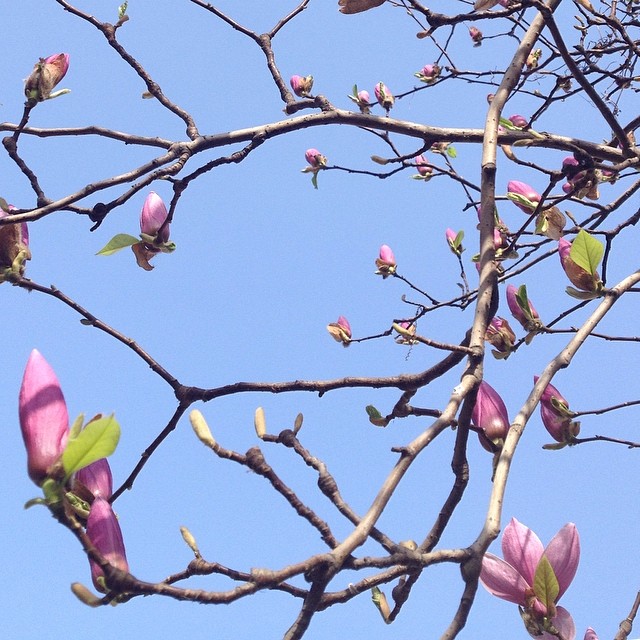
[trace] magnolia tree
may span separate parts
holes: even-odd
[[[410,637],[402,615],[411,615],[415,636],[440,637],[514,637],[513,620],[531,637],[595,640],[597,622],[586,617],[612,588],[592,564],[580,566],[580,549],[597,558],[616,491],[598,495],[599,483],[610,481],[626,501],[625,450],[640,446],[629,416],[639,397],[627,368],[634,359],[633,295],[640,291],[633,236],[640,214],[637,146],[640,34],[638,1],[482,0],[428,6],[413,0],[290,1],[256,9],[192,0],[156,9],[52,0],[46,10],[66,25],[55,41],[64,52],[42,50],[34,61],[12,57],[3,92],[25,92],[5,105],[0,254],[6,325],[18,333],[34,299],[48,303],[11,356],[25,372],[16,398],[29,478],[39,489],[26,505],[46,507],[91,567],[70,586],[79,600],[92,607],[137,608],[142,595],[216,605],[244,600],[249,618],[263,592],[278,598],[251,637],[313,638],[316,621],[353,606],[351,638],[378,609],[391,637]],[[616,540],[621,566],[608,570],[621,593],[604,600],[610,637],[628,638],[638,605],[637,585],[618,578],[635,555],[636,518]],[[192,557],[153,553],[166,525],[153,510],[169,511]],[[154,30],[184,15],[195,32],[216,34],[210,41],[176,29],[172,42]],[[28,528],[45,537],[55,526],[35,507],[24,514]],[[110,416],[102,403],[103,389],[127,386]],[[576,616],[571,605],[571,582],[581,578],[584,586]],[[213,533],[186,521],[216,512]],[[22,572],[37,574],[43,558],[22,557]],[[609,475],[595,479],[595,459],[606,454]],[[84,275],[84,285],[65,291],[71,273]],[[162,46],[146,50],[142,44],[151,32]],[[261,206],[247,218],[247,193]],[[501,534],[502,557],[487,550]],[[58,591],[62,583],[49,581],[41,590]],[[253,542],[231,545],[251,530]],[[143,406],[132,421],[129,403]],[[78,406],[95,417],[74,417]]]

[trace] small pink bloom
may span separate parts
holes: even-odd
[[[508,285],[506,293],[507,303],[513,316],[522,326],[526,331],[532,331],[539,322],[539,315],[530,300],[527,299],[528,303],[528,309],[522,309],[518,303],[517,298],[518,289],[513,285]]]
[[[309,75],[304,77],[297,75],[293,75],[290,79],[290,84],[295,95],[299,97],[308,97],[310,93],[313,86],[313,76]]]
[[[575,627],[568,612],[560,606],[548,611],[543,601],[544,595],[536,593],[534,577],[538,566],[543,556],[548,560],[557,580],[559,588],[554,604],[558,602],[567,589],[575,575],[579,561],[580,553],[579,535],[573,522],[566,524],[544,549],[537,535],[529,528],[513,518],[504,531],[502,539],[503,560],[490,553],[485,554],[483,559],[480,580],[483,585],[491,594],[520,606],[533,622],[539,624],[540,638],[549,616],[553,625],[563,629],[563,637],[572,640],[575,636]]]
[[[87,522],[86,531],[87,535],[95,547],[111,565],[125,572],[129,571],[122,534],[118,521],[108,501],[102,497],[97,497],[92,504]],[[101,568],[97,563],[90,559],[91,572],[93,583],[96,589],[104,593],[108,592],[103,583],[104,574]]]
[[[388,88],[383,82],[380,82],[375,85],[374,90],[375,95],[378,102],[385,110],[389,111],[393,107],[395,100],[393,95]]]
[[[69,67],[69,54],[63,53],[51,55],[45,59],[40,59],[25,82],[25,95],[31,101],[40,102],[48,99],[52,96],[52,92],[55,87],[64,77]]]
[[[513,115],[508,118],[511,123],[516,127],[520,129],[524,129],[529,127],[528,121],[521,115]]]
[[[377,275],[381,275],[385,278],[395,273],[397,265],[393,252],[388,245],[383,245],[380,247],[379,256],[375,262],[378,269],[376,272]]]
[[[540,194],[527,184],[519,181],[510,181],[507,186],[507,197],[511,200],[523,211],[528,214],[533,213],[541,199]]]
[[[482,42],[483,36],[482,32],[475,26],[471,26],[469,29],[469,33],[471,40],[474,42],[474,46],[480,46]]]
[[[494,445],[500,446],[506,437],[510,426],[510,422],[508,416],[506,407],[500,395],[485,381],[481,381],[477,391],[476,402],[472,414],[472,422],[477,428],[482,430],[487,439],[491,441]],[[490,448],[481,436],[480,442],[484,448],[490,450]]]
[[[350,325],[347,319],[343,316],[339,316],[337,322],[327,325],[327,329],[331,336],[337,341],[342,343],[345,347],[349,346],[352,334]]]
[[[312,148],[305,151],[305,156],[306,160],[313,169],[319,169],[325,166],[327,161],[326,157],[321,154],[317,149]]]
[[[57,462],[63,451],[67,441],[69,420],[66,404],[58,379],[54,371],[40,353],[34,349],[31,353],[26,366],[19,395],[19,415],[22,434],[28,457],[28,475],[37,485],[41,485],[46,478],[52,466]]]
[[[78,481],[96,497],[101,497],[108,501],[111,497],[112,493],[112,476],[109,463],[105,457],[79,470],[75,475],[75,481]]]
[[[140,224],[141,232],[156,239],[157,242],[164,243],[168,241],[170,233],[169,224],[164,225],[168,215],[166,207],[162,199],[153,191],[148,194],[143,206],[140,217]]]

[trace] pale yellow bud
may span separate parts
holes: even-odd
[[[200,441],[208,447],[212,448],[217,444],[213,437],[205,419],[201,412],[198,410],[191,410],[189,417],[193,430]]]
[[[266,432],[266,422],[264,410],[262,407],[258,407],[255,412],[254,419],[254,425],[257,436],[262,440]]]

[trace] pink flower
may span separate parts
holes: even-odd
[[[394,105],[395,99],[393,95],[388,88],[383,82],[380,82],[375,85],[374,91],[376,98],[378,102],[385,110],[389,111]]]
[[[54,371],[40,353],[35,348],[31,353],[26,366],[19,394],[19,419],[28,458],[28,474],[35,484],[41,485],[50,472],[52,467],[61,456],[67,441],[69,420],[66,404],[59,382]]]
[[[290,79],[290,84],[296,96],[301,97],[309,97],[311,90],[313,86],[313,76],[309,75],[304,77],[297,75],[293,75]]]
[[[563,608],[555,606],[567,589],[575,575],[579,561],[580,553],[579,535],[574,523],[568,523],[559,531],[545,548],[533,531],[513,518],[504,531],[502,539],[503,560],[490,553],[483,558],[480,580],[483,585],[491,594],[518,605],[524,610],[523,617],[527,623],[527,629],[532,636],[551,640],[554,636],[548,633],[549,623],[560,631],[564,640],[572,640],[575,636],[575,626],[571,617]],[[542,589],[537,593],[535,576],[542,562],[549,564],[557,582],[557,593],[551,594]],[[539,580],[548,587],[549,581]]]
[[[344,347],[348,347],[352,336],[350,324],[344,316],[339,316],[337,322],[327,325],[327,329],[331,336],[337,341],[342,343]]]
[[[433,167],[422,154],[415,158],[415,162],[417,167],[418,175],[426,179],[429,179],[433,173]]]
[[[598,637],[594,630],[590,627],[588,627],[586,631],[584,636],[584,640],[598,640]]]
[[[508,285],[506,293],[507,301],[510,310],[513,316],[522,326],[526,331],[531,331],[540,326],[539,316],[530,300],[527,297],[528,309],[523,309],[520,305],[517,298],[518,291],[514,285]]]
[[[485,340],[495,347],[494,357],[505,358],[510,354],[516,339],[515,335],[507,320],[501,317],[495,316],[490,322],[486,329]]]
[[[86,533],[94,546],[111,565],[125,572],[129,571],[122,534],[118,521],[108,501],[102,497],[97,497],[92,503],[86,527]],[[104,582],[104,574],[102,568],[94,561],[89,559],[93,583],[96,589],[103,593],[108,591]]]
[[[441,69],[439,65],[435,64],[427,64],[418,72],[414,74],[421,82],[424,82],[429,84],[435,82],[440,75]]]
[[[148,194],[143,206],[140,217],[140,224],[141,232],[146,235],[154,238],[155,242],[162,243],[168,242],[170,233],[169,224],[164,224],[167,218],[168,214],[166,207],[162,199],[153,191]]]
[[[305,159],[309,164],[311,169],[317,170],[326,166],[327,158],[323,155],[315,148],[310,148],[305,153]]]
[[[496,446],[501,446],[507,435],[510,425],[506,407],[500,395],[485,381],[481,381],[477,391],[476,402],[472,414],[472,423],[483,432],[484,436]],[[484,440],[479,433],[480,442],[485,449],[491,450],[485,439]]]
[[[376,272],[377,275],[382,275],[383,278],[387,278],[390,275],[394,274],[397,266],[393,252],[388,245],[383,245],[380,247],[379,256],[375,262],[378,269]]]
[[[523,211],[528,214],[533,213],[541,199],[540,194],[527,184],[519,181],[509,181],[507,188],[507,198],[511,200]]]
[[[507,119],[512,123],[514,127],[521,129],[529,128],[529,124],[526,118],[521,115],[512,115]]]
[[[540,412],[543,423],[548,432],[557,442],[564,443],[571,443],[579,433],[580,429],[580,423],[571,421],[574,414],[569,410],[569,403],[553,385],[548,384],[543,393],[540,400]],[[539,377],[534,375],[534,384],[538,382]]]
[[[112,493],[112,476],[109,463],[105,457],[79,470],[75,475],[75,482],[80,482],[92,494],[96,497],[101,497],[108,501],[111,497]]]
[[[53,88],[64,78],[69,66],[69,54],[63,53],[51,55],[45,59],[40,59],[25,82],[25,94],[29,101],[40,102],[67,92],[67,89],[52,95]]]
[[[560,238],[558,242],[558,252],[563,270],[572,284],[578,289],[584,291],[593,292],[598,291],[601,285],[598,273],[592,275],[587,271],[576,263],[570,256],[572,244],[564,238]]]

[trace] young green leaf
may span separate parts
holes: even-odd
[[[590,274],[595,276],[604,252],[604,244],[582,229],[577,235],[572,244],[569,256],[575,263]]]
[[[553,609],[559,592],[559,584],[550,562],[544,554],[538,564],[534,577],[533,589],[536,596],[548,609]]]
[[[131,246],[140,242],[140,239],[127,234],[118,234],[112,238],[96,255],[104,255],[106,256],[111,255],[120,250],[128,246]]]
[[[98,460],[107,457],[112,454],[116,447],[120,436],[120,426],[113,416],[90,421],[76,438],[69,439],[62,455],[62,461],[66,477],[69,478],[72,474]]]

